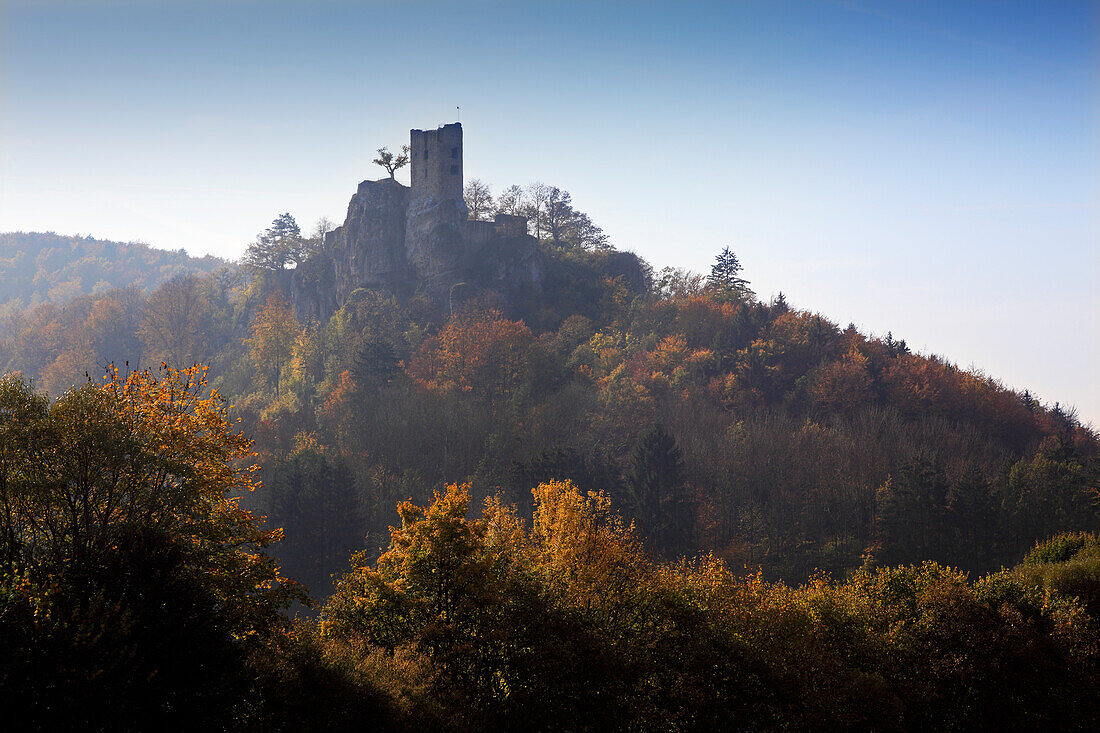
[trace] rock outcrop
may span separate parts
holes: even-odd
[[[383,289],[404,297],[419,293],[426,294],[443,307],[452,301],[459,285],[462,299],[476,292],[490,290],[510,301],[522,292],[541,289],[545,271],[535,238],[529,235],[525,218],[500,215],[493,221],[469,221],[462,193],[461,162],[461,127],[455,123],[433,131],[412,131],[412,188],[404,186],[392,178],[362,182],[351,199],[344,224],[326,235],[323,249],[298,266],[291,276],[291,295],[300,318],[322,321],[346,302],[353,291],[359,288]]]

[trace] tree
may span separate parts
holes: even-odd
[[[301,329],[294,312],[289,303],[281,293],[275,292],[270,295],[267,302],[257,315],[251,327],[252,338],[247,340],[251,358],[259,374],[270,374],[276,398],[280,395],[280,383],[284,367],[293,355],[294,345]]]
[[[93,729],[238,728],[248,710],[248,658],[286,629],[279,611],[301,595],[263,551],[280,532],[261,528],[258,519],[240,507],[238,497],[256,487],[250,441],[232,429],[225,400],[208,390],[204,367],[163,369],[158,377],[139,371],[123,377],[111,369],[104,384],[89,382],[64,394],[52,404],[16,376],[0,379],[0,541],[0,696],[9,717],[35,721],[43,729]]]
[[[546,225],[546,208],[551,188],[542,182],[533,182],[526,187],[522,212],[529,219],[529,225],[533,228],[536,239],[542,240]]]
[[[264,508],[273,522],[284,530],[285,536],[276,553],[286,571],[308,585],[316,598],[323,598],[331,594],[331,569],[343,566],[354,551],[359,550],[364,538],[364,521],[353,475],[344,460],[325,451],[312,434],[300,436],[296,446],[286,458],[277,462],[270,478],[263,488],[266,499]]]
[[[476,178],[469,180],[464,189],[464,197],[470,220],[487,220],[494,211],[494,203],[490,188],[487,184]]]
[[[879,565],[942,559],[946,527],[949,485],[944,468],[940,462],[921,455],[913,457],[877,491],[875,524],[876,545],[874,559]]]
[[[665,267],[658,274],[653,284],[656,293],[663,299],[685,298],[697,295],[701,291],[704,280],[703,275],[684,268]]]
[[[566,230],[564,239],[571,248],[596,251],[612,250],[608,235],[583,212],[574,211],[572,220]]]
[[[510,395],[530,380],[536,362],[533,335],[523,322],[506,319],[499,310],[471,308],[456,314],[437,335],[425,341],[409,363],[408,372],[423,383],[441,390],[465,392],[491,400],[502,395]]]
[[[637,520],[641,534],[664,551],[673,550],[672,555],[683,546],[685,535],[689,534],[690,511],[685,497],[684,466],[681,452],[674,438],[661,424],[657,424],[643,436],[633,451],[629,469],[626,475],[627,509]]]
[[[715,294],[721,297],[731,297],[737,299],[745,299],[754,295],[748,287],[748,281],[740,277],[742,267],[736,255],[727,246],[717,257],[715,262],[707,279],[708,288]]]
[[[395,154],[389,151],[387,147],[378,148],[377,152],[379,157],[373,160],[372,162],[385,168],[389,175],[391,180],[395,180],[395,171],[409,164],[409,157],[410,149],[409,145],[403,145],[400,154]]]
[[[511,185],[499,194],[496,200],[496,213],[514,216],[521,216],[525,214],[525,210],[524,191],[519,185]]]
[[[568,229],[576,217],[576,213],[572,206],[571,194],[553,186],[548,188],[545,204],[545,224],[547,233],[551,242],[556,245],[561,246],[566,235]]]
[[[263,270],[282,271],[290,263],[299,264],[306,258],[306,244],[301,235],[300,229],[292,215],[287,212],[278,216],[269,228],[259,235],[254,243],[250,245],[242,263],[250,267]]]
[[[306,257],[310,256],[315,253],[322,251],[325,247],[325,236],[336,228],[334,222],[324,215],[315,224],[312,234],[306,241]]]
[[[996,530],[1001,524],[998,519],[989,485],[977,464],[971,461],[951,487],[947,495],[948,519],[954,534],[956,562],[977,570],[995,569],[992,560],[995,548]]]
[[[199,359],[205,339],[205,335],[210,309],[206,283],[195,275],[183,275],[172,279],[160,286],[146,301],[144,318],[138,332],[145,347],[144,357],[147,363],[151,361],[162,361],[179,368],[191,365]]]
[[[566,190],[553,186],[543,186],[542,189],[533,189],[529,201],[538,201],[538,196],[542,194],[542,206],[531,209],[535,216],[539,238],[543,230],[552,244],[563,249],[580,250],[605,250],[610,249],[606,234],[582,211],[577,211],[573,206],[573,196]]]

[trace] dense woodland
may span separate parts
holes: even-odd
[[[182,250],[172,251],[157,249],[142,243],[124,243],[95,239],[88,236],[66,236],[53,233],[10,232],[0,234],[0,315],[47,302],[61,304],[77,296],[99,293],[118,288],[133,287],[148,291],[177,275],[192,272],[209,273],[228,264],[224,261],[210,256],[195,259]]]
[[[760,301],[732,251],[721,251],[708,275],[653,268],[619,250],[569,200],[563,226],[550,227],[546,200],[536,201],[533,187],[508,189],[529,216],[546,262],[546,286],[515,303],[481,292],[444,306],[419,296],[360,289],[324,323],[298,321],[279,272],[323,245],[323,234],[304,239],[288,214],[258,237],[242,267],[174,276],[155,288],[106,288],[67,300],[11,309],[0,326],[0,370],[16,373],[0,382],[0,490],[5,554],[0,589],[0,695],[56,726],[75,710],[82,728],[145,728],[168,719],[235,729],[654,729],[1095,727],[1099,653],[1100,543],[1097,539],[1098,436],[1067,410],[931,355],[913,354],[902,339],[864,334],[777,299]],[[125,720],[97,718],[103,698],[126,703]],[[467,208],[477,217],[502,205],[485,190]]]

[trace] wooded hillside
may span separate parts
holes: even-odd
[[[150,291],[128,286],[10,311],[0,322],[0,365],[17,375],[0,380],[0,655],[0,701],[54,729],[60,726],[150,729],[171,721],[231,730],[359,729],[367,719],[387,729],[660,730],[869,728],[922,730],[1004,726],[1090,728],[1096,724],[1100,630],[1096,618],[1098,437],[1071,413],[933,355],[913,354],[902,339],[860,333],[777,299],[757,299],[733,252],[722,251],[707,277],[673,269],[657,273],[628,253],[543,242],[547,288],[510,303],[486,291],[447,308],[427,298],[360,289],[325,322],[299,321],[279,271],[231,269],[176,275]],[[290,605],[314,614],[292,623],[282,612]]]
[[[229,263],[210,256],[199,258],[191,257],[183,250],[172,251],[157,249],[142,243],[123,243],[78,236],[59,235],[51,232],[0,232],[0,315],[11,312],[13,308],[30,307],[46,302],[60,305],[77,296],[98,293],[114,288],[135,287],[148,291],[174,276],[189,272],[209,273]]]

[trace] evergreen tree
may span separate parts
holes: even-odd
[[[977,570],[993,570],[992,561],[995,530],[998,525],[990,488],[977,463],[970,462],[960,477],[952,486],[947,496],[948,518],[956,544],[952,561]]]
[[[649,541],[670,554],[684,544],[690,520],[690,514],[685,495],[683,458],[674,438],[660,423],[643,436],[633,452],[626,480],[628,510],[638,523],[640,531]]]
[[[749,282],[740,276],[742,268],[736,254],[727,246],[717,257],[707,278],[708,289],[720,297],[730,297],[743,300],[755,295],[748,287]]]
[[[875,561],[880,564],[912,563],[927,560],[939,560],[942,556],[948,494],[948,482],[942,462],[922,456],[915,456],[880,488],[876,497],[877,513],[875,524],[877,551]]]
[[[256,241],[249,247],[243,260],[243,264],[257,269],[279,271],[287,267],[289,263],[299,264],[304,260],[307,248],[305,240],[302,238],[300,228],[291,214],[283,213],[276,218],[270,227],[258,236]]]
[[[359,386],[369,391],[375,391],[388,382],[400,370],[400,364],[393,346],[389,341],[378,338],[367,338],[362,342],[357,350],[352,368],[352,375]]]

